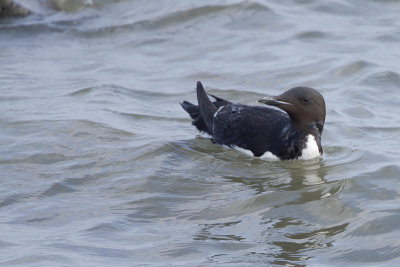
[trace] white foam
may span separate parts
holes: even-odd
[[[306,142],[305,146],[302,151],[301,157],[299,157],[299,159],[306,160],[312,159],[320,156],[321,155],[319,151],[318,145],[313,135],[309,134],[306,138]]]

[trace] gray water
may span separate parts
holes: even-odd
[[[15,1],[30,12],[27,16],[6,15],[0,22],[0,266],[275,266],[321,266],[356,265],[391,266],[400,264],[400,63],[400,2],[371,0],[195,1],[96,0],[90,1]],[[194,88],[197,80],[201,80],[209,92],[236,102],[254,104],[259,97],[278,94],[294,86],[311,86],[323,93],[327,106],[327,117],[322,140],[325,154],[319,159],[306,161],[270,161],[250,157],[237,151],[213,144],[193,127],[190,119],[178,104],[183,100],[196,102]]]

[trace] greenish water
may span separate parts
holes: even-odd
[[[0,265],[5,266],[207,266],[213,265],[230,266],[351,266],[358,265],[392,266],[400,263],[400,119],[400,76],[399,57],[400,1],[336,0],[325,2],[309,0],[259,1],[83,1],[49,1],[14,1],[30,10],[30,15],[23,17],[8,16],[0,21]],[[278,94],[294,86],[311,86],[323,93],[327,106],[327,116],[322,140],[325,153],[320,159],[305,161],[271,161],[254,158],[214,144],[195,130],[190,119],[178,104],[183,100],[195,101],[195,82],[201,80],[209,92],[233,101],[252,105],[262,96]]]

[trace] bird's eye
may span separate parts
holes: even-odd
[[[303,101],[304,103],[308,103],[309,102],[309,98],[305,97],[307,98],[303,98]]]

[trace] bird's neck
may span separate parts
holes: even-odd
[[[316,123],[311,122],[309,123],[301,123],[303,124],[297,123],[292,123],[291,126],[291,130],[295,132],[299,133],[298,136],[299,139],[307,141],[308,136],[311,135],[314,137],[316,143],[317,143],[320,154],[324,153],[323,152],[321,144],[321,133],[318,128],[316,124]]]
[[[321,134],[316,124],[317,123],[312,122],[304,123],[305,122],[300,123],[295,121],[291,121],[291,130],[294,131],[301,133],[301,136],[299,137],[304,137],[310,134],[313,135],[317,140],[317,138],[320,139],[320,136]]]
[[[290,158],[296,158],[300,156],[302,152],[306,145],[307,141],[310,137],[310,135],[313,137],[318,147],[320,154],[322,154],[321,137],[318,129],[315,124],[303,124],[299,125],[299,124],[292,123],[289,127],[283,130],[281,136],[285,141],[286,139],[286,144],[284,149],[286,155],[290,155]]]

